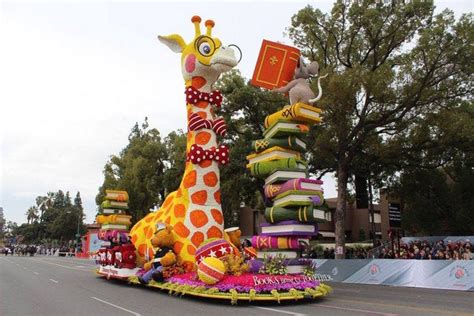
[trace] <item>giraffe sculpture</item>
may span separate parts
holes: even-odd
[[[206,34],[201,34],[200,24],[201,18],[195,15],[191,20],[195,28],[195,35],[193,40],[187,44],[180,35],[158,36],[158,39],[176,53],[181,53],[181,67],[185,85],[186,102],[188,121],[187,145],[186,150],[187,158],[184,174],[178,189],[167,196],[160,209],[147,215],[134,226],[130,233],[133,242],[137,250],[138,263],[153,257],[152,246],[150,241],[155,231],[155,225],[160,222],[172,225],[174,229],[175,240],[174,251],[184,263],[195,263],[194,255],[197,247],[204,241],[210,238],[224,238],[224,226],[221,206],[219,170],[218,165],[228,163],[228,152],[226,146],[218,146],[216,136],[225,134],[226,128],[223,118],[216,118],[214,114],[214,106],[220,106],[222,98],[218,91],[211,91],[220,74],[229,70],[239,64],[231,47],[224,47],[219,39],[212,36],[213,20],[205,21]]]

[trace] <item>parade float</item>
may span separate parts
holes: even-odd
[[[185,168],[179,188],[168,195],[159,209],[148,214],[129,230],[130,216],[126,214],[128,195],[125,191],[107,190],[96,222],[102,225],[98,237],[104,242],[96,257],[99,265],[97,273],[108,278],[127,279],[130,283],[160,289],[175,294],[228,300],[235,304],[239,301],[273,301],[296,300],[326,296],[331,289],[316,279],[311,261],[300,257],[302,249],[317,232],[317,221],[325,221],[325,212],[317,208],[323,203],[321,181],[308,178],[307,165],[303,158],[306,147],[304,138],[311,125],[319,123],[321,110],[312,105],[316,100],[305,79],[309,73],[315,74],[314,65],[305,66],[296,49],[291,50],[295,56],[287,53],[281,44],[265,41],[252,83],[269,88],[280,88],[279,92],[290,93],[290,105],[266,118],[264,138],[253,142],[254,152],[248,156],[248,168],[253,176],[265,179],[265,198],[273,205],[265,210],[266,224],[262,225],[262,234],[252,237],[248,245],[242,245],[239,227],[224,228],[224,219],[222,211],[219,168],[229,162],[229,149],[217,140],[226,134],[226,124],[223,118],[215,116],[215,110],[221,106],[223,96],[212,88],[220,75],[236,66],[239,61],[235,55],[236,45],[224,46],[220,39],[212,36],[213,20],[205,20],[205,33],[201,34],[201,18],[195,15],[191,20],[194,25],[195,37],[188,44],[180,35],[158,36],[159,41],[168,46],[173,52],[181,54],[181,70],[185,83],[184,95],[186,103],[188,127]],[[278,79],[266,63],[278,67]]]

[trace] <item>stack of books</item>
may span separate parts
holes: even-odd
[[[107,261],[101,260],[103,265],[113,264],[116,258],[110,258],[110,250],[115,247],[130,243],[128,236],[129,230],[131,223],[131,216],[127,214],[129,197],[127,191],[111,190],[106,190],[106,194],[102,203],[101,204],[101,209],[96,217],[96,223],[101,225],[98,236],[101,241],[101,247],[102,253],[107,254],[109,258],[101,258]]]
[[[275,256],[279,254],[285,256],[288,262],[287,268],[289,273],[301,273],[305,267],[301,258],[301,249],[308,243],[311,236],[317,235],[317,223],[327,221],[328,217],[325,211],[319,207],[324,203],[322,180],[308,179],[308,168],[304,156],[306,149],[305,137],[311,126],[321,121],[320,108],[301,103],[297,103],[293,105],[287,105],[281,110],[266,117],[265,124],[264,138],[252,142],[253,153],[247,156],[248,162],[247,167],[253,176],[265,179],[264,193],[267,199],[271,202],[271,206],[266,208],[265,213],[266,223],[261,224],[261,235],[257,238],[275,238],[282,242],[264,243],[251,242],[258,251],[257,258],[262,259],[268,256]],[[299,239],[298,243],[286,243],[282,241]]]

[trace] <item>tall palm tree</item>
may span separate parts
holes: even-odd
[[[37,208],[40,210],[40,215],[39,217],[41,223],[43,220],[43,215],[45,211],[53,206],[54,200],[54,193],[52,192],[48,192],[46,196],[38,196],[36,199]]]
[[[36,206],[32,206],[27,210],[26,214],[27,216],[27,220],[28,224],[32,223],[38,219],[38,208]]]

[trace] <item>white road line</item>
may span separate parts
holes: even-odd
[[[142,315],[138,313],[132,311],[119,306],[109,302],[103,300],[96,297],[91,297],[91,298],[101,302],[109,305],[122,310],[130,313],[137,316],[138,316]]]
[[[51,281],[55,283],[59,283],[59,282],[53,279],[48,279]]]
[[[312,306],[317,306],[325,308],[331,308],[340,310],[344,310],[348,311],[364,313],[369,314],[379,315],[390,316],[398,316],[398,314],[395,314],[380,312],[366,310],[349,308],[334,306],[322,304],[312,304]]]
[[[277,309],[262,307],[260,307],[256,306],[255,308],[271,311],[280,313],[293,315],[298,316],[304,316],[307,314],[298,313]]]
[[[37,261],[47,264],[58,266],[69,269],[85,272],[89,272],[93,270],[87,268],[87,270],[76,268],[69,266],[58,264],[39,259],[37,260],[35,258],[35,261]]]
[[[38,275],[41,274],[35,271],[34,274],[36,275]]]

